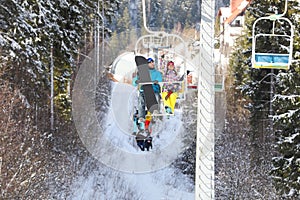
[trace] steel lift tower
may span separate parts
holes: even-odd
[[[215,198],[214,171],[214,139],[215,103],[215,93],[214,88],[215,82],[214,77],[215,77],[214,54],[213,52],[214,48],[214,27],[215,5],[215,0],[202,0],[201,10],[200,39],[199,69],[198,94],[197,128],[196,161],[195,195],[195,200],[211,200]]]

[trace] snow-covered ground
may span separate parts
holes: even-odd
[[[177,158],[178,154],[183,148],[182,141],[184,133],[181,116],[182,113],[180,109],[175,110],[175,116],[165,117],[157,119],[152,131],[153,141],[153,150],[142,152],[136,144],[135,137],[131,134],[133,129],[133,123],[131,119],[132,113],[134,109],[133,105],[136,105],[136,89],[126,84],[113,84],[113,91],[109,110],[104,119],[99,119],[100,126],[102,126],[104,131],[103,135],[110,143],[114,147],[112,151],[106,152],[105,157],[115,158],[114,155],[120,154],[120,159],[111,162],[110,159],[99,159],[99,167],[87,171],[88,167],[84,167],[83,170],[73,183],[71,187],[71,195],[69,199],[130,199],[153,200],[168,200],[166,199],[187,200],[194,199],[194,184],[192,180],[183,174],[177,169],[170,165]],[[131,162],[132,166],[127,164]],[[103,144],[99,142],[104,148]]]
[[[71,194],[67,199],[78,200],[113,200],[128,199],[133,200],[137,199],[142,200],[189,200],[194,199],[194,187],[193,183],[175,169],[170,167],[151,173],[137,174],[121,173],[108,168],[91,171],[88,176],[80,175],[71,186],[72,189]]]
[[[152,173],[138,174],[137,175],[133,174],[124,174],[125,179],[133,185],[137,190],[141,192],[143,199],[148,200],[175,200],[173,199],[180,200],[187,200],[194,199],[194,191],[193,193],[194,187],[193,183],[189,180],[176,169],[169,167],[165,167],[167,168]]]

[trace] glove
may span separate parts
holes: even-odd
[[[167,100],[173,92],[172,90],[169,90],[167,96],[166,94],[165,100]]]

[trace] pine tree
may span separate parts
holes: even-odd
[[[274,167],[272,170],[272,174],[275,181],[277,189],[283,197],[300,197],[300,185],[299,181],[300,173],[299,171],[300,167],[299,159],[300,161],[300,150],[299,146],[300,142],[300,134],[299,130],[300,125],[299,121],[300,113],[299,104],[300,106],[300,91],[298,87],[300,83],[299,78],[299,73],[292,69],[287,73],[281,73],[282,78],[280,82],[279,81],[280,94],[277,94],[273,100],[276,111],[274,118],[274,124],[277,144],[276,145],[279,155],[273,158]],[[299,69],[299,65],[294,69]]]
[[[193,181],[195,180],[196,154],[196,150],[197,120],[197,105],[193,102],[197,102],[198,97],[197,96],[197,91],[193,91],[188,95],[187,99],[184,104],[184,109],[183,116],[185,132],[187,133],[184,139],[184,142],[186,147],[178,158],[173,164],[176,168],[178,168],[183,172],[181,173],[185,174],[190,177]]]
[[[117,27],[117,33],[125,32],[130,30],[131,26],[130,15],[129,16],[128,4],[123,4],[124,8],[123,6],[123,11],[121,12],[123,12],[121,16],[118,20]]]
[[[272,174],[275,181],[277,189],[282,196],[282,197],[293,198],[300,198],[300,183],[299,179],[300,175],[300,133],[300,122],[299,124],[300,111],[299,107],[300,103],[300,74],[299,76],[300,68],[299,54],[300,52],[300,39],[299,34],[300,22],[299,10],[300,2],[294,1],[293,2],[289,2],[288,17],[293,23],[295,27],[294,46],[293,44],[294,53],[293,57],[295,61],[292,65],[290,70],[280,73],[280,80],[277,87],[278,88],[277,93],[273,100],[275,109],[274,124],[277,144],[276,145],[279,155],[273,158],[274,167],[272,170]]]
[[[243,50],[237,51],[232,55],[231,64],[235,71],[236,85],[242,92],[244,96],[251,101],[246,105],[251,112],[251,119],[253,139],[254,144],[261,148],[265,148],[267,146],[271,147],[270,142],[274,142],[271,138],[276,137],[279,156],[273,158],[274,167],[272,173],[276,182],[276,188],[283,197],[299,197],[299,159],[299,143],[298,130],[299,124],[296,120],[299,116],[299,85],[299,61],[293,63],[289,71],[275,70],[272,75],[270,69],[252,69],[250,60],[251,56],[251,39],[250,41],[253,22],[258,18],[274,12],[283,13],[285,1],[272,0],[267,2],[259,1],[253,1],[247,12],[246,30],[246,34],[242,40],[244,41]],[[287,14],[284,16],[290,19],[295,26],[294,49],[294,57],[296,60],[299,53],[299,13],[299,2],[295,1],[289,1]],[[277,48],[278,41],[286,46],[288,42],[277,40],[266,40],[262,39],[257,45],[257,50],[268,53],[277,52],[284,52],[285,50],[281,48]],[[270,31],[271,26],[265,23],[257,26],[257,32],[262,33]],[[280,33],[289,33],[291,28],[283,24],[275,27],[276,31]],[[269,114],[273,114],[274,124],[271,123]],[[268,94],[272,86],[275,93],[272,95]],[[265,138],[268,143],[260,143],[261,138]],[[270,123],[265,126],[264,119],[268,120]],[[270,86],[270,81],[273,76],[274,82]],[[271,154],[270,149],[264,153]],[[263,133],[268,133],[267,137]]]
[[[158,0],[156,1],[151,1],[150,4],[150,13],[147,13],[148,18],[149,20],[149,24],[148,26],[157,31],[158,30],[160,30],[162,26],[163,14],[164,13],[163,6],[164,8],[162,0]]]
[[[84,35],[93,31],[93,25],[97,11],[98,1],[94,0],[85,2],[79,0],[71,1],[62,1],[58,0],[50,1],[43,1],[30,0],[21,2],[9,1],[4,5],[0,7],[0,34],[1,60],[7,60],[7,64],[10,68],[5,75],[5,79],[9,79],[12,83],[20,87],[22,91],[26,96],[29,103],[38,109],[48,107],[44,105],[49,103],[50,84],[49,79],[50,53],[53,49],[54,64],[56,83],[56,95],[61,95],[62,90],[65,95],[67,91],[66,85],[74,71],[77,63],[75,58],[78,57],[78,50],[90,44],[84,43]],[[118,1],[110,0],[103,2],[105,5],[105,18],[109,21],[117,8],[118,10]],[[62,106],[66,100],[62,99]],[[59,96],[55,98],[59,101]],[[42,110],[40,112],[48,112]]]

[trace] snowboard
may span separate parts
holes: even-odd
[[[149,71],[148,67],[148,63],[146,58],[142,56],[135,56],[135,61],[138,69],[139,77],[139,83],[142,83],[144,94],[146,107],[148,111],[149,111],[152,115],[155,110],[158,111],[159,111],[159,106],[152,86],[152,82]],[[145,84],[143,84],[143,83],[147,83]]]

